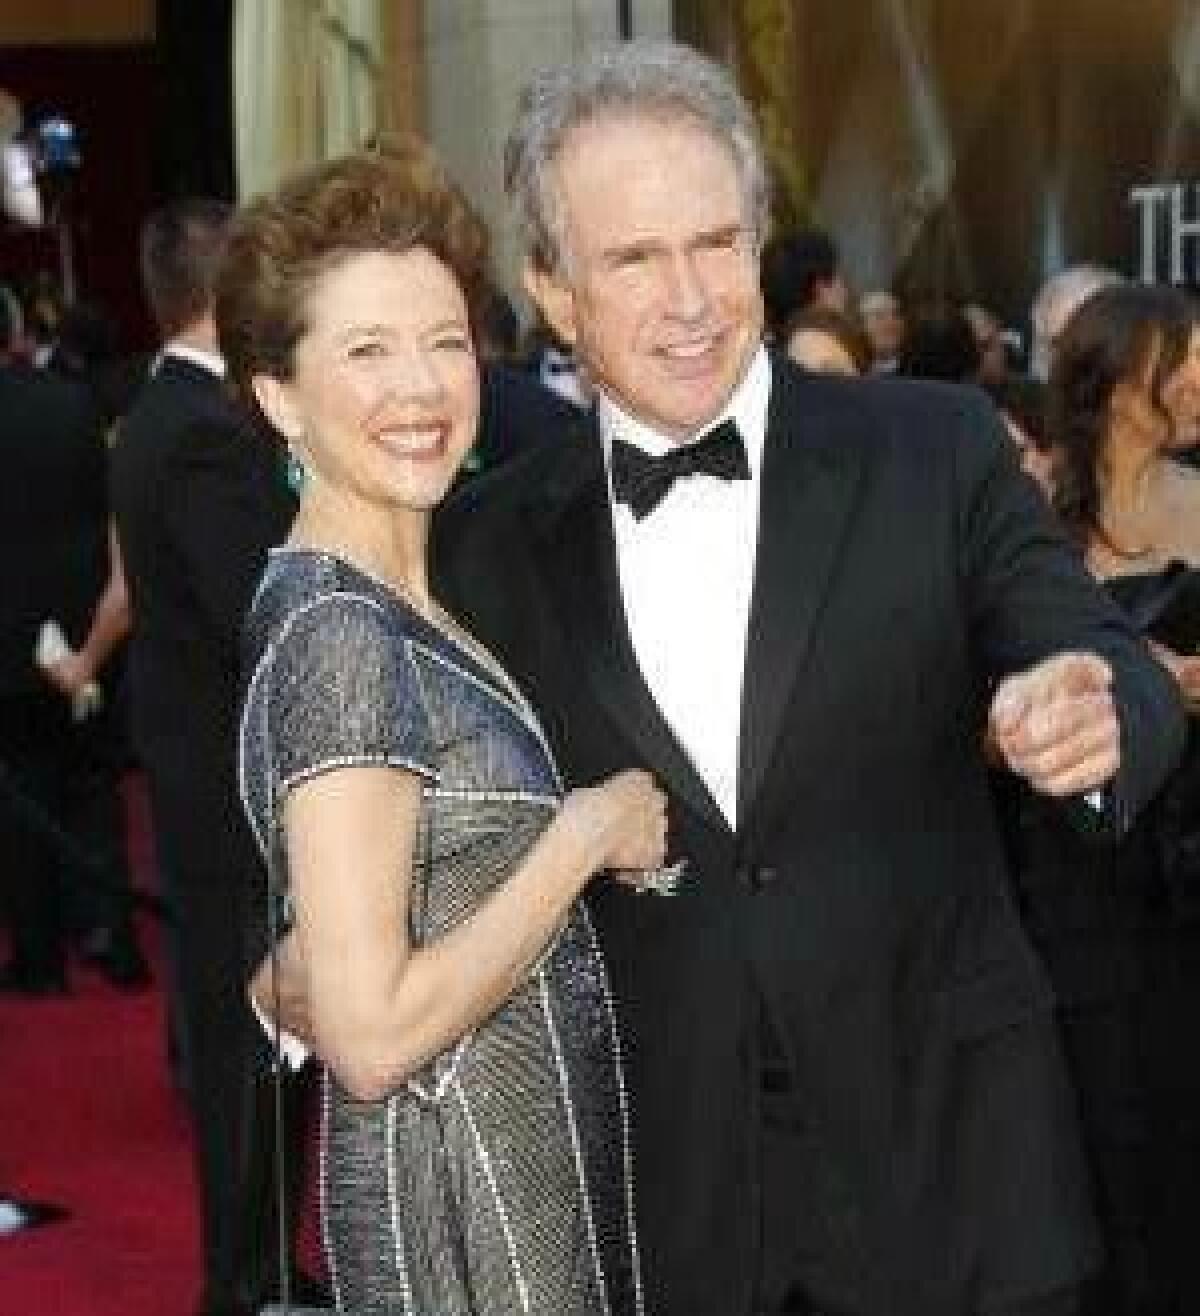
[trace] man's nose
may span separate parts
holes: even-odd
[[[709,309],[709,293],[702,273],[694,256],[688,252],[673,259],[668,268],[668,304],[671,313],[681,319],[692,320],[702,318]]]

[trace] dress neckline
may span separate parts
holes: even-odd
[[[280,544],[269,548],[269,556],[273,558],[293,557],[327,561],[339,569],[361,579],[447,643],[466,660],[476,676],[483,678],[488,686],[528,716],[532,714],[528,702],[502,665],[488,649],[438,605],[445,621],[427,612],[392,582],[332,549],[310,545]]]

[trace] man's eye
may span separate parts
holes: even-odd
[[[651,253],[647,248],[637,247],[632,247],[616,253],[613,259],[613,266],[617,269],[637,268],[647,263],[651,257]]]
[[[740,247],[742,240],[742,231],[736,229],[710,235],[703,244],[704,248],[714,251],[729,251],[736,250]]]

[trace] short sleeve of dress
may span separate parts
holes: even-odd
[[[293,785],[331,769],[354,765],[380,764],[404,768],[426,777],[436,777],[431,729],[420,681],[405,638],[380,602],[356,594],[335,594],[319,598],[293,613],[282,625],[259,675],[266,767],[275,801]]]

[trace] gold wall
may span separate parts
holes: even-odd
[[[946,292],[993,301],[1015,318],[1045,272],[1074,260],[1100,261],[1134,274],[1139,264],[1138,214],[1128,194],[1139,183],[1200,179],[1200,6],[1193,0],[717,0],[675,0],[676,31],[735,66],[772,142],[786,140],[791,159],[784,178],[787,206],[829,226],[841,241],[849,272],[860,284],[896,283],[922,294]],[[765,27],[788,36],[784,52],[754,39]]]
[[[87,44],[130,44],[149,41],[154,37],[154,0],[3,0],[0,4],[0,46]]]

